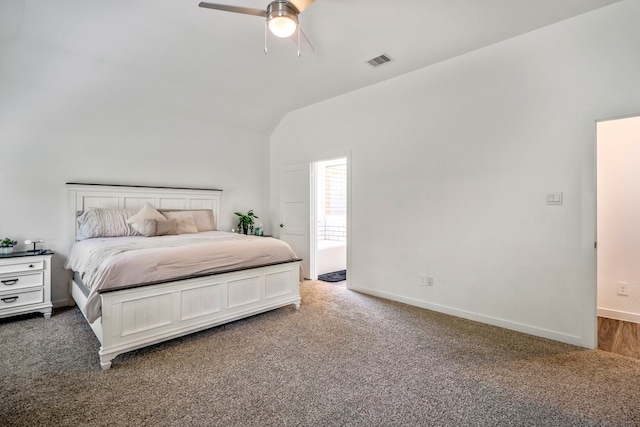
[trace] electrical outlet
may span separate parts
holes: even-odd
[[[427,284],[427,277],[425,273],[420,273],[419,278],[419,285],[422,286],[426,286]]]
[[[434,286],[434,278],[431,276],[427,276],[426,279],[426,285],[429,286]]]
[[[629,284],[624,282],[617,282],[617,294],[619,295],[628,296],[629,294]]]

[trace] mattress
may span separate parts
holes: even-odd
[[[137,236],[85,239],[74,244],[65,268],[74,271],[89,290],[87,305],[85,309],[89,321],[93,322],[100,317],[100,293],[143,285],[147,285],[191,277],[219,273],[237,269],[243,269],[286,262],[297,261],[298,257],[288,244],[277,239],[253,236],[217,231],[199,233],[152,237]]]

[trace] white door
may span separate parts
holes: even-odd
[[[280,239],[288,243],[303,261],[304,277],[310,278],[310,189],[311,163],[301,163],[283,166],[280,175]]]

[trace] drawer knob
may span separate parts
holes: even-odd
[[[20,280],[18,279],[12,279],[8,280],[4,280],[0,281],[3,284],[7,286],[14,285]]]
[[[6,303],[12,303],[18,300],[19,297],[17,296],[13,296],[15,297],[10,297],[2,298],[1,300]]]
[[[32,264],[28,266],[30,267],[28,268],[34,268],[34,265]]]

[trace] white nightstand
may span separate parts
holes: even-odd
[[[0,318],[34,312],[42,312],[46,318],[50,318],[52,313],[51,290],[51,263],[53,252],[46,250],[35,251],[17,252],[0,256]]]

